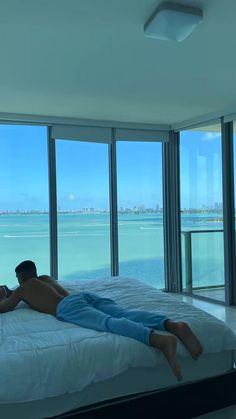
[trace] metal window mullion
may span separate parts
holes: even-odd
[[[185,263],[186,283],[186,292],[191,293],[192,293],[193,289],[192,264],[192,232],[190,231],[185,231],[187,232],[183,232],[185,239]]]
[[[48,156],[49,178],[49,214],[50,236],[50,273],[53,278],[58,279],[58,251],[57,230],[57,203],[56,180],[56,168],[55,145],[55,139],[51,138],[51,128],[48,128]]]
[[[169,199],[170,201],[169,192],[169,177],[170,167],[169,169],[170,164],[168,156],[169,154],[169,150],[170,144],[163,144],[163,177],[162,175],[163,181],[163,221],[164,243],[164,264],[165,282],[166,290],[170,292],[172,287],[171,284],[171,267],[170,258],[171,260],[170,251],[171,236],[170,221],[170,214]]]
[[[175,281],[176,283],[177,292],[182,292],[182,269],[181,246],[181,231],[180,208],[180,136],[179,132],[174,134],[174,132],[171,134],[173,138],[172,142],[173,150],[173,175],[172,182],[173,186],[174,198],[173,218],[175,221],[173,225],[174,230],[173,233],[173,239],[175,243],[175,253],[174,257],[175,263],[175,268],[174,275],[176,275]]]
[[[167,291],[174,292],[179,292],[182,290],[181,271],[181,241],[180,236],[181,232],[180,227],[180,215],[179,170],[179,133],[175,133],[171,130],[169,143],[163,144],[163,203],[164,211],[163,215],[164,221],[164,242],[165,264],[165,279]]]
[[[236,274],[235,251],[235,216],[234,193],[234,172],[233,149],[233,122],[223,123],[223,117],[221,126],[222,130],[222,174],[223,196],[223,214],[224,236],[224,261],[225,283],[225,301],[227,305],[236,304],[236,293],[235,280]]]
[[[109,149],[109,185],[110,207],[110,244],[111,266],[111,276],[119,276],[119,266],[118,243],[118,220],[117,197],[117,175],[116,152],[116,142],[114,138],[114,129],[111,130],[112,136],[112,142],[108,145]]]

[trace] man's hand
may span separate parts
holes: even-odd
[[[10,298],[8,297],[12,294],[13,290],[12,292],[6,285],[2,285],[1,287],[0,285],[0,299],[4,297],[6,298]]]
[[[4,288],[5,286],[6,296],[8,299],[9,297],[13,292],[12,290],[11,290],[5,285]]]
[[[0,299],[4,297],[6,297],[6,293],[5,286],[0,286]]]
[[[0,313],[5,313],[10,311],[14,309],[18,303],[22,300],[22,290],[24,286],[20,286],[15,290],[13,291],[9,297],[9,298],[4,297],[0,298]]]

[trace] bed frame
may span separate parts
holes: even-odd
[[[103,402],[97,403],[88,407],[80,408],[55,417],[53,419],[120,419],[124,418],[135,419],[144,419],[146,416],[149,419],[157,419],[178,418],[185,419],[194,417],[216,410],[224,408],[236,403],[236,370],[223,375],[180,386],[166,390],[160,391],[153,391],[115,399],[110,402]]]

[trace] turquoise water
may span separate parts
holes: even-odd
[[[110,231],[109,214],[58,214],[58,243],[59,279],[67,280],[72,279],[88,279],[110,276]],[[120,275],[134,277],[160,288],[164,288],[164,253],[162,216],[155,214],[119,214],[119,247]],[[0,281],[12,286],[16,284],[14,269],[17,264],[26,259],[31,259],[36,262],[39,274],[50,273],[49,252],[49,218],[47,214],[21,214],[17,215],[0,215],[0,258],[1,262]],[[193,285],[195,286],[223,284],[223,232],[212,233],[200,233],[192,235]],[[222,229],[222,224],[219,220],[219,214],[182,214],[182,230],[191,230],[198,231],[207,229],[212,230]],[[183,253],[183,285],[185,280],[185,262]]]

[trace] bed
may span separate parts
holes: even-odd
[[[159,403],[159,415],[154,417],[171,417],[164,414],[172,408],[168,400],[176,395],[189,399],[191,405],[191,394],[202,394],[201,398],[210,401],[210,407],[197,410],[200,412],[212,409],[212,399],[216,399],[214,406],[228,405],[236,401],[236,382],[234,370],[236,343],[236,336],[226,324],[207,313],[183,302],[179,302],[173,297],[135,279],[120,277],[110,277],[96,280],[59,282],[72,293],[76,293],[80,290],[92,291],[105,297],[111,298],[124,307],[145,309],[160,312],[175,320],[186,320],[203,344],[203,355],[197,362],[192,359],[183,345],[179,341],[177,351],[184,378],[182,382],[178,383],[172,373],[169,366],[162,353],[130,338],[83,328],[56,320],[53,316],[43,314],[32,310],[24,303],[20,303],[14,311],[0,315],[0,349],[1,371],[0,402],[0,417],[10,419],[37,419],[57,417],[111,418],[120,417],[130,410],[129,417],[142,417],[141,412],[144,406]],[[190,413],[181,412],[182,418],[191,417]]]

